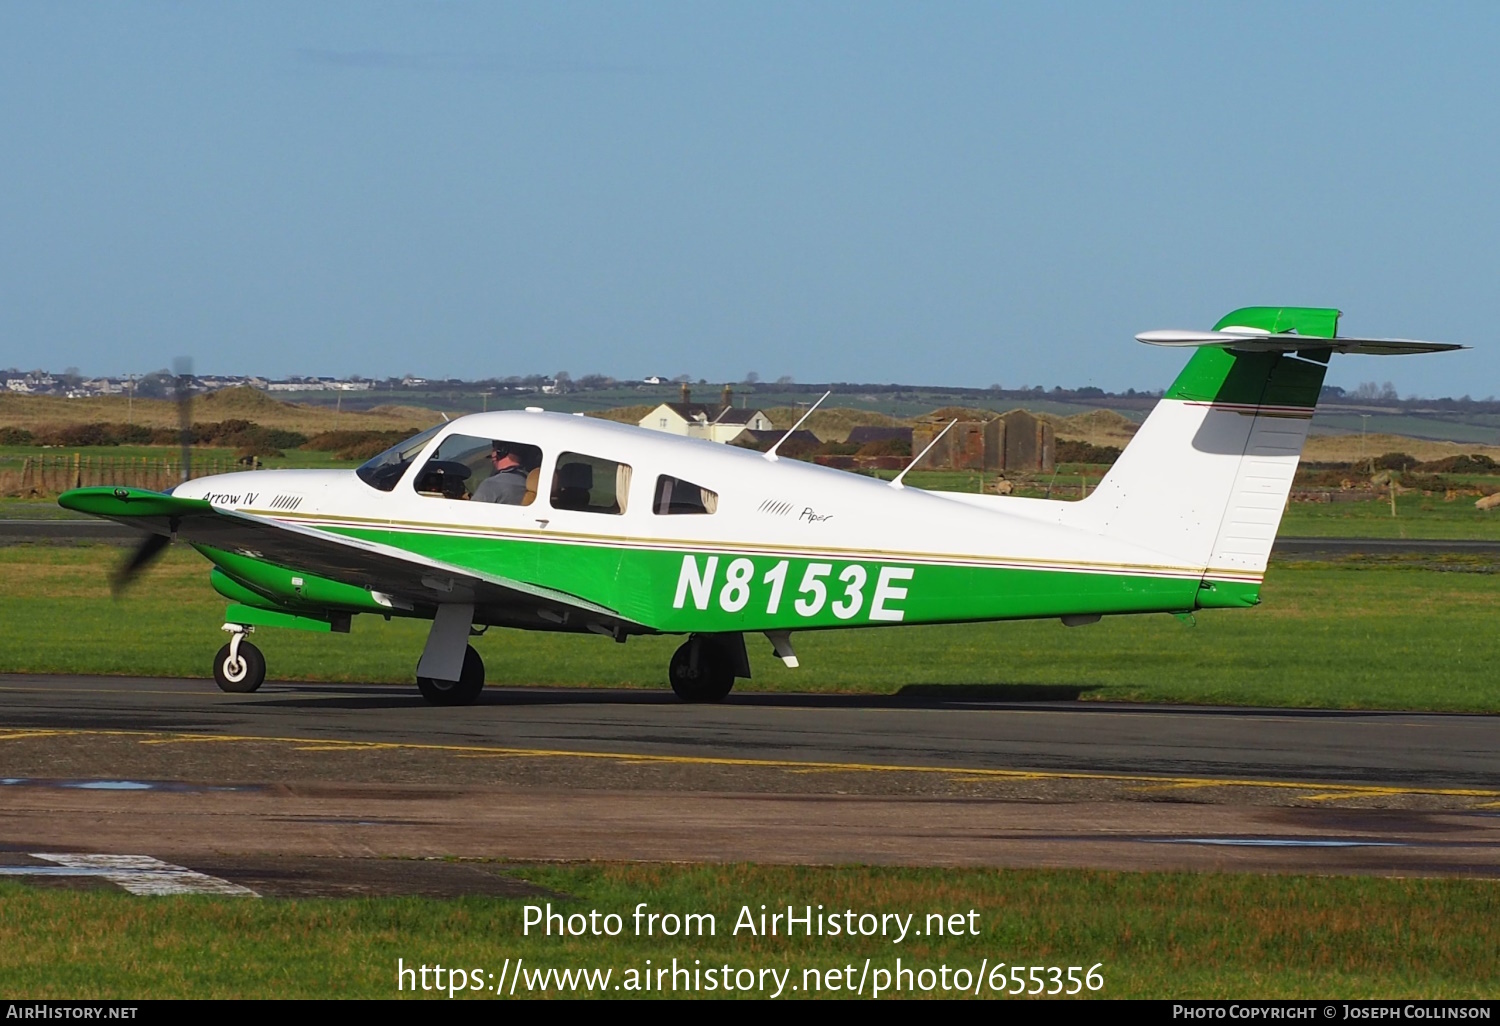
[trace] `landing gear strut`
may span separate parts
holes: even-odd
[[[727,646],[711,638],[694,635],[676,651],[669,665],[669,679],[673,690],[682,701],[698,703],[722,701],[731,691],[735,678],[735,657]]]
[[[266,674],[266,664],[264,656],[257,647],[245,639],[246,628],[239,625],[226,625],[225,629],[231,632],[231,641],[220,649],[216,655],[213,669],[215,682],[222,691],[234,693],[250,693],[256,691],[264,681]]]
[[[457,682],[422,676],[416,678],[418,688],[424,699],[432,705],[453,706],[473,704],[477,699],[485,683],[485,669],[481,658],[473,646],[466,646],[460,678]]]

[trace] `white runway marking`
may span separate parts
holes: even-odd
[[[51,866],[0,866],[0,876],[99,876],[133,894],[150,896],[188,894],[259,897],[253,889],[144,855],[69,854],[62,853],[32,853],[32,857],[55,863]]]

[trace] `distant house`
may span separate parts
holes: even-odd
[[[651,375],[642,379],[642,384],[651,385],[660,385],[666,383],[666,379],[658,375]]]
[[[691,402],[690,388],[684,383],[681,402],[662,403],[637,422],[639,426],[687,437],[704,439],[721,443],[732,443],[745,431],[772,431],[775,427],[760,409],[736,408],[732,405],[732,389],[725,385],[719,406]]]

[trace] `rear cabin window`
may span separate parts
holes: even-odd
[[[717,511],[718,493],[689,482],[662,474],[657,481],[654,503],[654,512],[659,515],[676,515],[711,514]]]
[[[555,509],[607,514],[622,514],[626,511],[632,467],[622,463],[578,453],[564,452],[558,458],[552,483],[551,504]]]
[[[425,496],[513,505],[529,505],[535,500],[543,453],[538,447],[517,441],[453,434],[442,441],[433,457],[422,466],[414,483],[415,491]]]

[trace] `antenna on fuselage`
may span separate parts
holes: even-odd
[[[764,455],[766,459],[774,462],[779,460],[777,453],[779,446],[796,431],[831,393],[829,389],[803,415]]]
[[[903,479],[908,472],[921,461],[944,436],[953,425],[957,423],[956,418],[947,424],[917,456],[890,482],[890,486],[897,489],[904,489]]]

